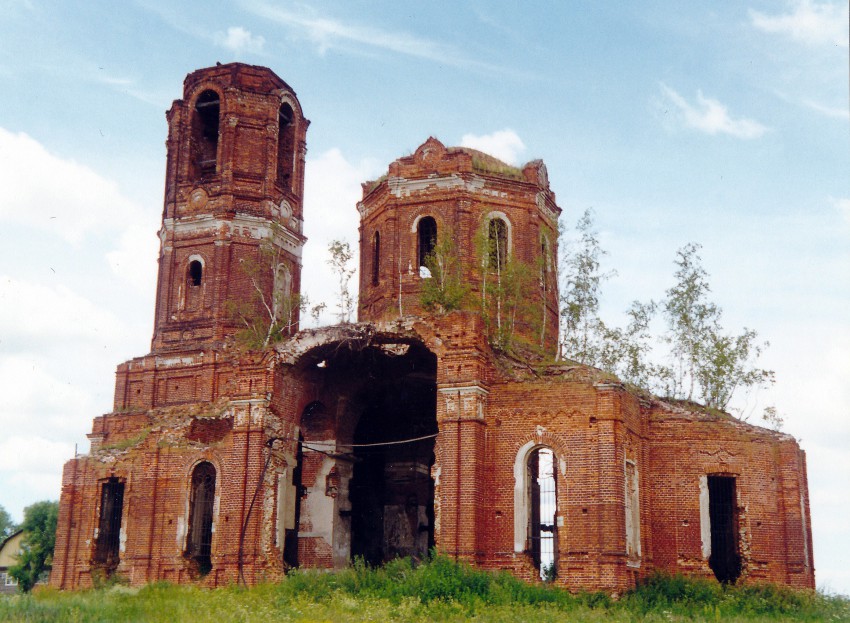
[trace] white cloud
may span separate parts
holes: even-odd
[[[305,234],[308,240],[304,250],[302,277],[302,292],[308,294],[312,303],[325,302],[329,309],[322,317],[322,323],[335,323],[333,308],[337,299],[336,279],[327,263],[328,255],[327,248],[331,240],[340,239],[348,242],[355,256],[350,266],[359,268],[358,238],[359,216],[356,206],[362,195],[361,183],[377,177],[383,172],[375,160],[365,160],[355,164],[348,161],[339,149],[333,148],[307,161],[305,179]],[[357,271],[350,281],[352,294],[357,294],[358,275]],[[310,318],[305,314],[304,322]]]
[[[336,20],[315,15],[297,14],[266,3],[262,2],[249,3],[247,8],[261,16],[285,25],[299,28],[323,51],[335,47],[338,42],[349,42],[374,47],[418,57],[445,62],[451,59],[456,52],[450,47],[403,32],[391,32],[368,26],[345,24]]]
[[[829,45],[848,46],[848,6],[847,2],[833,3],[820,3],[809,0],[797,0],[792,3],[791,12],[777,15],[769,15],[750,9],[749,14],[752,25],[761,31],[784,35],[794,40],[811,45]]]
[[[0,406],[0,427],[6,436],[34,435],[55,440],[73,439],[89,428],[91,419],[96,413],[93,399],[88,387],[76,380],[59,378],[47,368],[54,361],[42,361],[43,355],[24,354],[0,357],[0,389],[6,397]],[[91,353],[91,349],[80,349],[80,352]],[[60,367],[59,375],[67,372]],[[105,385],[109,379],[103,379]],[[7,465],[6,469],[13,469]]]
[[[850,120],[850,109],[844,108],[838,108],[825,106],[814,101],[807,99],[803,103],[808,107],[826,116],[844,120]]]
[[[461,140],[461,146],[474,148],[497,158],[509,164],[517,165],[519,156],[526,148],[523,142],[514,130],[508,128],[485,135],[464,134]]]
[[[265,38],[259,35],[255,36],[249,31],[241,27],[229,27],[226,33],[217,33],[214,37],[216,44],[229,49],[238,54],[243,52],[254,53],[258,53],[262,52],[265,42]]]
[[[139,212],[135,205],[122,195],[114,182],[102,177],[84,165],[52,155],[39,143],[24,133],[14,134],[0,127],[0,183],[6,198],[0,203],[0,222],[22,224],[50,232],[77,246],[91,233],[124,226],[128,221],[136,219]]]
[[[2,487],[0,503],[18,520],[22,519],[23,508],[37,500],[56,500],[60,495],[62,467],[67,460],[73,458],[74,448],[73,444],[48,440],[38,435],[18,435],[12,434],[0,440],[0,480]]]
[[[106,259],[113,273],[128,283],[133,285],[137,292],[147,294],[154,290],[156,281],[156,264],[155,259],[158,253],[159,241],[155,233],[155,224],[152,219],[149,227],[145,224],[135,225],[124,230],[118,238],[118,247],[106,253]]]
[[[840,214],[845,222],[850,226],[850,198],[830,198],[830,201]]]
[[[123,326],[112,314],[72,291],[64,285],[52,287],[26,282],[4,275],[0,275],[0,332],[7,338],[3,341],[7,343],[11,335],[17,339],[36,340],[79,339],[114,340],[120,338]]]
[[[711,135],[724,134],[743,139],[752,139],[761,137],[769,128],[754,120],[745,118],[733,119],[729,114],[727,107],[717,100],[706,97],[698,90],[696,105],[690,105],[679,93],[665,85],[661,84],[662,91],[667,100],[675,106],[681,121],[685,126]]]
[[[313,11],[298,13],[287,10],[261,0],[243,0],[243,7],[259,16],[296,30],[316,45],[320,53],[324,54],[328,49],[344,49],[352,46],[360,50],[381,50],[432,61],[445,65],[460,67],[469,67],[492,71],[499,71],[503,74],[510,73],[504,68],[495,67],[486,63],[469,59],[457,46],[419,37],[408,32],[383,30],[370,25],[354,24],[347,24],[334,19],[321,16]]]

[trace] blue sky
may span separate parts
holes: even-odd
[[[25,504],[58,496],[62,462],[87,449],[91,418],[111,409],[114,365],[149,350],[164,169],[165,111],[182,92],[182,80],[192,69],[238,60],[271,67],[297,91],[310,124],[307,167],[305,289],[312,299],[333,302],[324,254],[328,240],[343,236],[355,245],[360,182],[375,178],[433,134],[447,145],[472,145],[515,164],[543,157],[568,226],[592,206],[608,266],[619,273],[606,284],[603,314],[615,323],[631,299],[661,298],[671,283],[675,250],[696,241],[729,329],[754,328],[772,344],[761,363],[777,372],[772,389],[737,398],[736,407],[756,423],[763,406],[774,404],[807,451],[818,584],[850,595],[850,280],[850,108],[848,104],[847,2],[787,1],[517,3],[513,2],[221,2],[0,0],[0,396],[0,503],[20,520]]]

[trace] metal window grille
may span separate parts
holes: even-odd
[[[103,483],[101,493],[100,513],[97,538],[95,549],[94,561],[110,569],[117,567],[120,555],[120,535],[123,507],[124,483],[113,477]]]
[[[201,574],[207,574],[212,568],[211,557],[212,528],[216,478],[215,469],[210,463],[205,462],[198,465],[193,472],[190,508],[189,531],[187,542],[187,555],[197,562]]]
[[[554,453],[547,448],[542,448],[532,452],[528,462],[528,474],[530,490],[530,524],[529,528],[530,550],[535,568],[539,570],[541,577],[546,578],[555,571],[556,551],[556,518],[557,504],[555,462]]]

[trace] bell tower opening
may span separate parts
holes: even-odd
[[[285,187],[290,185],[293,165],[293,158],[295,150],[294,113],[292,108],[287,102],[281,104],[278,113],[278,120],[279,124],[277,150],[277,179],[280,186]]]
[[[425,267],[429,257],[432,254],[437,242],[437,225],[435,219],[429,216],[425,216],[419,220],[418,227],[418,266],[420,270]]]
[[[195,179],[214,175],[217,171],[217,161],[219,134],[219,114],[220,104],[218,94],[212,90],[205,90],[198,98],[195,105],[195,112],[192,125],[193,169]]]

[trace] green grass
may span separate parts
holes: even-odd
[[[486,573],[439,557],[416,567],[401,559],[376,570],[359,563],[341,572],[295,571],[279,584],[267,584],[247,589],[236,586],[212,590],[158,583],[137,590],[118,585],[103,589],[77,592],[41,591],[33,595],[18,595],[0,598],[0,621],[52,622],[57,621],[101,622],[128,621],[215,623],[236,621],[329,622],[367,621],[394,622],[468,621],[523,623],[558,621],[592,622],[677,621],[850,621],[850,600],[806,591],[794,591],[770,586],[720,587],[717,583],[658,575],[616,601],[603,593],[573,594],[544,585],[528,585],[506,574]]]

